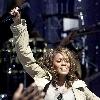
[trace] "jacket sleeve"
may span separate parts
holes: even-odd
[[[98,97],[93,93],[86,87],[84,88],[84,92],[85,94],[87,99],[85,100],[100,100],[100,98]]]
[[[49,77],[48,75],[47,77],[47,72],[39,66],[36,62],[35,57],[34,59],[33,54],[29,45],[29,37],[27,29],[26,21],[23,19],[22,19],[20,24],[16,25],[12,24],[10,27],[13,34],[14,41],[15,47],[15,51],[16,49],[17,55],[19,60],[23,66],[23,67],[31,77],[35,79],[36,78],[44,78],[48,79]]]
[[[84,99],[84,100],[100,100],[100,98],[98,97],[88,89],[86,83],[84,81],[80,80],[74,81],[74,82],[72,86],[75,94],[75,97],[78,98],[78,100],[81,100],[82,94],[84,94],[83,98],[84,98],[84,95],[86,99]],[[82,92],[83,92],[83,93]],[[82,100],[83,100],[83,99]]]

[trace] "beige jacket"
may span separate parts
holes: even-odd
[[[29,45],[29,37],[27,29],[26,21],[23,19],[22,21],[21,19],[21,24],[17,25],[12,24],[11,27],[10,27],[13,33],[14,40],[16,52],[17,52],[17,57],[18,55],[19,60],[23,66],[24,68],[31,77],[34,78],[35,82],[37,85],[42,87],[43,89],[44,87],[50,80],[52,78],[50,74],[45,70],[40,67],[36,62],[35,57],[34,59],[33,54]],[[73,89],[73,90],[76,100],[100,100],[100,98],[99,98],[87,88],[85,83],[83,81],[79,80],[77,81],[75,81],[72,87]],[[83,91],[78,88],[83,87],[84,89],[84,91]]]

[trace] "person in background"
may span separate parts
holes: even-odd
[[[11,100],[43,100],[44,94],[45,93],[34,84],[36,83],[32,83],[29,87],[28,86],[25,90],[23,84],[21,83],[20,82],[19,86],[15,92],[13,96],[13,99]]]
[[[18,10],[19,8],[17,7],[15,8],[10,11],[11,15],[15,16],[13,19],[14,22],[10,27],[12,31],[14,39],[15,47],[19,60],[23,66],[24,68],[33,79],[34,77],[35,83],[36,85],[44,90],[45,94],[44,100],[83,100],[100,100],[100,98],[98,97],[87,88],[87,86],[84,81],[80,80],[77,75],[78,72],[79,62],[77,58],[76,54],[75,54],[67,48],[60,47],[58,46],[57,48],[53,49],[47,49],[45,53],[44,51],[44,55],[37,60],[33,57],[33,54],[31,49],[29,45],[29,37],[27,29],[27,25],[25,19],[21,19],[21,15],[19,11]]]

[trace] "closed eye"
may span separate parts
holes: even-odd
[[[60,60],[55,61],[59,63],[62,61]]]

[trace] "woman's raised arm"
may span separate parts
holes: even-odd
[[[12,11],[11,9],[11,13],[10,11],[11,15],[16,16],[14,17],[13,18],[14,23],[10,26],[10,27],[13,34],[14,41],[15,45],[15,50],[16,48],[17,55],[19,59],[19,60],[23,66],[24,68],[32,78],[36,79],[39,78],[47,78],[50,76],[46,76],[46,71],[41,68],[36,62],[35,57],[34,59],[33,54],[29,45],[29,35],[27,29],[27,27],[25,19],[21,19],[21,15],[19,11],[18,12],[18,7],[14,8]]]

